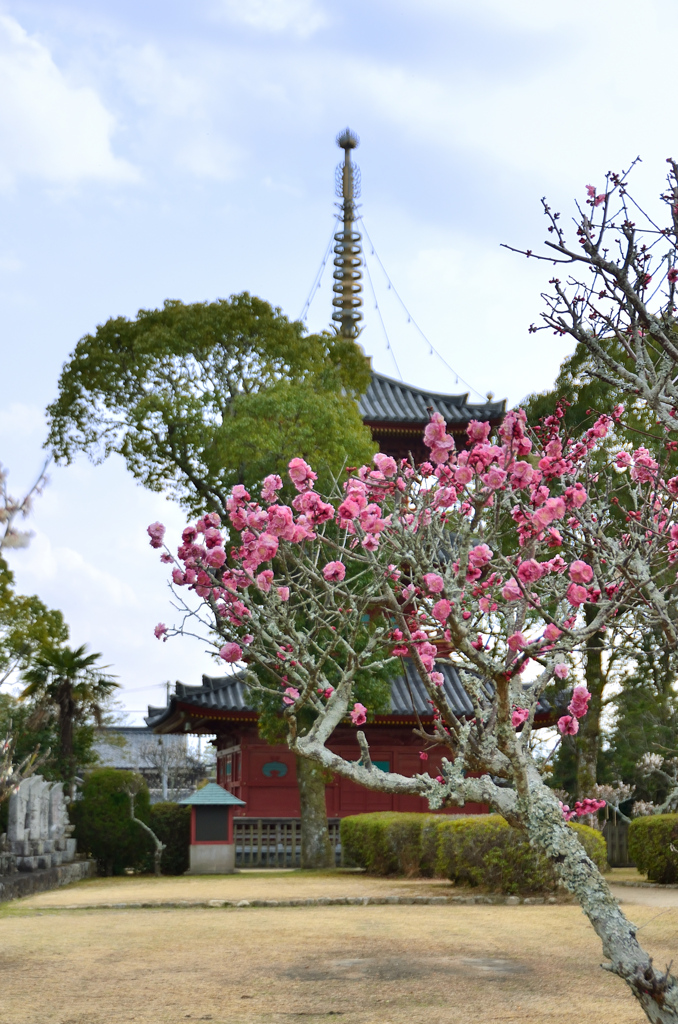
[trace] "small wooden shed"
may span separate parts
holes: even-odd
[[[244,807],[246,803],[216,783],[209,783],[180,802],[191,806],[190,874],[213,874],[232,873],[235,869],[235,851],[233,831],[233,808]]]

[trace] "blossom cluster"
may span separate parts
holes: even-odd
[[[646,606],[657,600],[646,584],[678,560],[678,528],[672,524],[678,477],[663,481],[660,466],[645,447],[608,457],[610,476],[618,491],[635,487],[636,500],[622,503],[608,487],[604,502],[596,498],[602,443],[624,411],[619,405],[610,416],[602,415],[576,441],[564,435],[562,407],[545,419],[538,433],[529,437],[524,411],[510,410],[491,442],[489,423],[473,421],[467,427],[468,445],[459,452],[442,416],[435,411],[424,432],[430,458],[420,466],[379,453],[372,464],[352,471],[339,491],[329,499],[316,492],[317,473],[300,457],[288,463],[289,482],[296,493],[289,503],[282,499],[283,481],[277,474],[265,478],[257,500],[242,484],[234,487],[226,502],[225,521],[212,511],[185,528],[176,555],[164,549],[161,560],[173,562],[172,583],[189,589],[210,606],[217,634],[225,641],[218,652],[226,663],[254,660],[269,667],[278,678],[282,703],[293,709],[311,700],[318,713],[336,703],[338,688],[317,673],[318,656],[288,626],[299,608],[313,608],[324,629],[324,658],[333,655],[333,634],[339,644],[350,615],[371,619],[357,608],[381,608],[381,647],[384,658],[411,657],[429,689],[432,716],[444,735],[445,686],[435,662],[450,655],[475,669],[496,692],[508,685],[514,697],[508,719],[516,730],[526,725],[545,685],[568,677],[566,655],[587,639],[583,605],[596,611],[595,629],[603,629],[622,603],[642,594]],[[576,735],[591,698],[585,687],[575,686],[567,712],[557,723],[562,735]],[[162,548],[165,528],[157,522],[148,528],[151,546]],[[356,702],[349,716],[356,726],[365,723],[368,709]],[[488,691],[473,689],[477,718],[483,715]],[[540,673],[533,685],[519,682],[530,664]],[[634,574],[634,555],[643,552],[642,572]],[[167,627],[159,623],[155,635],[165,637]]]
[[[596,813],[604,807],[606,803],[604,799],[586,798],[582,801],[576,801],[573,810],[566,804],[560,803],[564,820],[569,821],[574,818]]]

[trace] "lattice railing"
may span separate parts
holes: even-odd
[[[234,818],[235,863],[237,867],[260,867],[275,868],[300,866],[301,850],[301,839],[300,820],[293,818]],[[335,851],[335,860],[339,865],[341,856],[339,829],[339,819],[329,819],[330,841]]]

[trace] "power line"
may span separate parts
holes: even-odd
[[[394,352],[390,342],[376,294],[367,262],[363,253],[363,265],[365,269],[368,282],[374,299],[375,305],[384,335],[386,342],[386,347],[390,352],[400,380],[405,382],[401,372]]]
[[[312,301],[318,289],[320,288],[323,272],[330,254],[335,232],[335,226],[333,225],[329,240],[322,260],[317,272],[305,303],[297,320],[303,321],[306,316]]]
[[[388,283],[388,288],[392,290],[408,318],[408,323],[411,322],[429,348],[429,354],[435,354],[441,361],[455,376],[457,382],[461,381],[468,388],[486,401],[487,397],[480,392],[467,381],[451,366],[440,352],[434,347],[412,315],[392,282],[379,256],[361,217],[360,220],[365,237],[371,249],[371,253],[376,259]]]

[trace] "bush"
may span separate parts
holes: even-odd
[[[145,866],[152,841],[140,826],[131,820],[129,797],[126,790],[131,784],[141,787],[135,799],[135,816],[149,824],[150,806],[148,790],[142,778],[133,772],[101,767],[92,771],[86,775],[81,792],[81,798],[71,804],[71,819],[75,827],[74,833],[79,851],[96,859],[99,873],[108,875],[121,874],[127,869],[139,870]]]
[[[553,891],[557,884],[556,874],[548,859],[531,848],[524,833],[510,826],[498,815],[432,815],[417,813],[386,812],[345,817],[341,823],[341,838],[344,863],[363,867],[375,874],[437,875],[449,878],[459,885],[481,886],[488,890],[508,893]],[[607,870],[605,841],[597,831],[581,824],[572,824],[587,853],[601,871]]]
[[[161,862],[161,872],[166,875],[182,875],[188,870],[189,863],[191,807],[172,802],[160,802],[151,806],[149,825],[166,848],[163,852]],[[152,857],[148,870],[152,869]]]
[[[421,873],[422,849],[422,830],[425,824],[436,816],[419,813],[389,812],[376,812],[343,818],[340,825],[343,864],[350,866],[359,866],[374,874],[384,875],[393,874],[416,875]]]
[[[436,866],[436,874],[448,877],[458,885],[481,886],[486,890],[507,893],[541,892],[556,890],[557,876],[549,860],[531,847],[525,833],[508,825],[500,815],[477,815],[443,821],[439,826]],[[607,869],[606,846],[601,834],[588,826],[571,823],[588,855],[602,872]]]
[[[671,850],[671,844],[678,847],[678,814],[663,814],[637,818],[631,822],[628,835],[628,846],[629,854],[639,871],[647,875],[650,881],[668,884],[678,882],[678,855]]]

